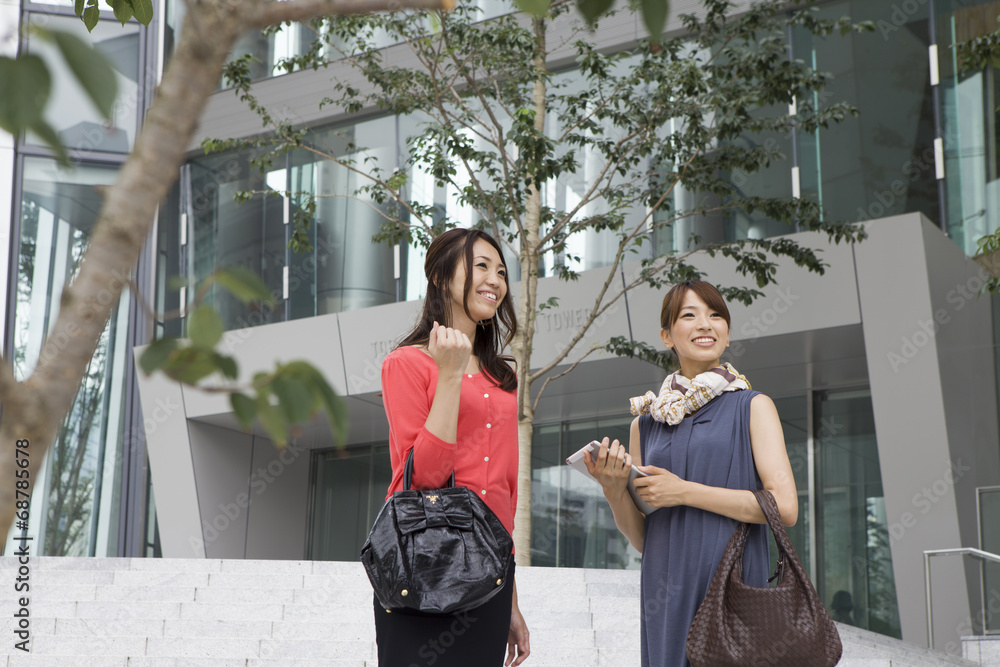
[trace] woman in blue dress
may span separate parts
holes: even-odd
[[[680,369],[666,378],[658,395],[651,392],[631,400],[632,413],[637,415],[631,426],[629,447],[605,438],[596,457],[585,456],[589,470],[602,485],[620,531],[642,555],[641,592],[641,642],[643,667],[687,667],[685,641],[692,619],[705,594],[732,533],[740,522],[767,524],[752,490],[763,488],[774,494],[784,525],[794,526],[798,512],[796,488],[776,408],[771,398],[751,390],[748,380],[720,358],[729,344],[730,313],[718,289],[703,281],[688,281],[674,286],[664,298],[661,314],[661,340],[676,354]],[[743,563],[744,582],[765,587],[769,571],[767,525],[755,525],[748,540]],[[648,475],[634,481],[640,497],[656,510],[645,516],[636,508],[627,491],[628,473],[633,463]]]

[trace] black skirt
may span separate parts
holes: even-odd
[[[514,563],[512,558],[507,579],[510,584],[485,604],[470,611],[447,615],[425,615],[395,612],[388,614],[374,597],[374,611],[379,667],[468,667],[472,665],[487,667],[501,667],[504,661],[511,617],[513,589]]]

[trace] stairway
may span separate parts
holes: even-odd
[[[30,654],[15,649],[13,587],[19,564],[10,557],[0,559],[0,590],[5,590],[0,609],[1,667],[305,667],[376,667],[371,589],[359,563],[331,562],[165,559],[32,558],[29,567]],[[517,581],[520,606],[531,631],[531,667],[637,667],[639,663],[639,572],[561,568],[518,568]],[[840,667],[889,667],[972,666],[979,663],[935,652],[855,628],[841,627],[845,650]]]

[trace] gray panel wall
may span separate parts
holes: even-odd
[[[201,515],[195,478],[192,445],[181,386],[160,374],[149,376],[139,373],[138,380],[152,483],[156,500],[157,517],[163,556],[167,558],[206,557],[203,540],[198,537],[201,533]],[[137,364],[145,347],[137,347],[134,351]]]
[[[202,520],[201,536],[205,543],[206,558],[246,558],[247,519],[250,500],[249,480],[251,472],[251,435],[190,420],[188,424]]]
[[[933,297],[958,273],[966,271],[968,262],[961,253],[950,256],[939,247],[932,253],[924,243],[938,233],[930,222],[916,214],[881,220],[867,226],[870,238],[855,248],[858,283],[871,389],[903,638],[919,643],[926,640],[926,619],[923,589],[923,550],[963,546],[953,479],[961,471],[949,445],[950,413],[963,398],[945,391],[960,367],[945,368],[938,349],[955,343],[955,333],[941,332],[946,338],[936,341],[930,324],[941,309]],[[961,562],[934,562],[935,598],[936,645],[957,647],[956,623],[969,615],[969,597]],[[988,413],[996,424],[996,402]],[[969,303],[969,311],[980,306]]]
[[[280,451],[270,440],[258,436],[254,439],[246,558],[255,559],[283,559],[298,560],[304,558],[307,527],[310,458],[308,448],[299,444],[291,443]]]
[[[992,304],[990,296],[979,296],[979,289],[990,276],[978,265],[964,258],[964,253],[935,227],[926,224],[923,230],[935,323],[933,328],[921,322],[920,331],[933,330],[937,349],[951,463],[950,471],[945,471],[921,496],[933,499],[948,487],[953,487],[959,522],[960,543],[954,546],[980,547],[976,508],[976,487],[995,485],[1000,478],[1000,436],[998,432],[996,380],[993,361],[994,349]],[[951,633],[943,646],[957,649],[957,636],[973,634],[973,620],[967,611],[957,617],[938,615],[935,602],[935,635],[940,628]],[[977,606],[981,590],[978,569],[971,560],[966,567],[968,594]],[[942,558],[932,562],[932,574],[937,577]],[[913,347],[923,339],[915,332],[911,341]],[[956,568],[958,563],[946,566]]]

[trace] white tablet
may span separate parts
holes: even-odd
[[[596,482],[597,480],[588,472],[584,458],[584,452],[590,451],[592,460],[596,460],[600,447],[600,443],[596,441],[592,441],[566,459],[566,463],[576,470],[584,474]],[[647,515],[659,508],[652,507],[643,501],[638,494],[633,483],[636,477],[645,476],[649,475],[639,470],[637,466],[632,465],[629,477],[628,490],[637,508],[645,515]]]

